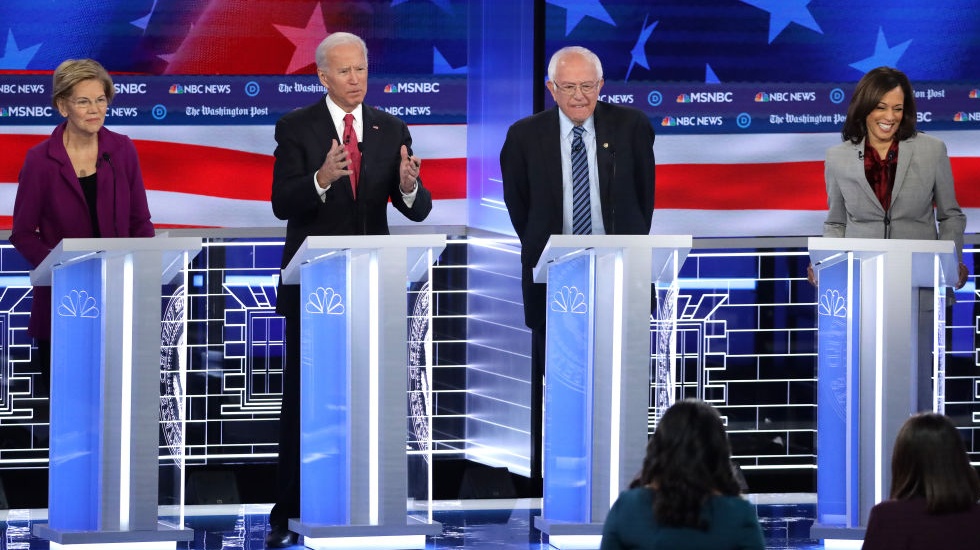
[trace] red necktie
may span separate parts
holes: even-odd
[[[358,144],[357,134],[353,126],[354,116],[349,113],[344,115],[344,123],[343,142],[350,161],[349,168],[353,173],[350,177],[351,181],[352,192],[356,199],[356,189],[359,177],[361,158],[361,153]]]

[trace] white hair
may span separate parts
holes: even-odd
[[[586,58],[586,60],[592,63],[595,68],[598,80],[602,80],[603,76],[603,71],[601,62],[597,56],[591,51],[586,48],[579,46],[568,46],[560,49],[553,54],[548,65],[548,76],[549,80],[554,81],[559,61],[568,54],[579,54]]]
[[[365,42],[359,36],[345,32],[336,32],[327,36],[316,48],[315,57],[317,68],[322,69],[328,68],[327,63],[328,53],[335,47],[348,44],[356,44],[360,46],[364,54],[365,60],[367,60],[368,52]]]

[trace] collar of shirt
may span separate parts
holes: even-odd
[[[331,98],[327,94],[325,100],[337,133],[338,138],[342,139],[344,128],[344,117],[347,113],[333,102]],[[362,104],[358,104],[351,113],[354,117],[353,126],[358,138],[358,142],[363,142],[363,129]]]
[[[565,146],[570,148],[573,136],[572,131],[575,125],[559,108],[560,133]],[[583,122],[582,126],[585,130],[583,141],[588,137],[594,142],[595,138],[594,123],[594,117],[590,116],[587,120]]]

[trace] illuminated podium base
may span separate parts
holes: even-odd
[[[192,529],[175,528],[161,523],[156,530],[98,531],[69,531],[50,528],[47,524],[35,525],[32,532],[36,537],[48,540],[52,549],[65,546],[91,545],[91,548],[109,548],[151,550],[168,550],[175,549],[178,541],[194,541],[194,533]]]
[[[603,523],[574,523],[549,520],[542,516],[536,516],[533,523],[534,527],[547,536],[547,543],[551,546],[560,550],[591,549],[599,548],[603,526]]]
[[[360,550],[366,548],[409,549],[424,549],[426,545],[426,536],[439,536],[442,532],[442,524],[437,522],[428,523],[409,517],[405,526],[388,524],[382,525],[313,525],[294,519],[289,521],[289,529],[304,537],[303,546],[314,549],[341,549]]]

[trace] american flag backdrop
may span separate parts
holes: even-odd
[[[371,77],[367,101],[409,122],[425,181],[437,200],[429,224],[466,224],[467,0],[51,0],[0,3],[0,228],[9,228],[18,172],[26,149],[44,138],[61,119],[50,110],[50,71],[65,58],[94,57],[112,71],[119,91],[106,125],[135,139],[156,225],[163,227],[279,226],[269,207],[274,122],[283,113],[316,100],[323,92],[314,74],[313,49],[331,31],[359,33],[368,43]],[[546,0],[545,8],[546,53],[568,44],[586,45],[601,57],[605,71],[604,100],[634,106],[647,112],[657,132],[657,187],[654,232],[703,236],[820,234],[825,205],[822,164],[825,150],[839,142],[839,128],[854,84],[866,70],[883,64],[905,70],[916,87],[921,129],[946,140],[952,158],[958,197],[976,231],[980,194],[980,0],[947,0],[937,5],[909,0],[869,0],[858,5],[846,0]]]

